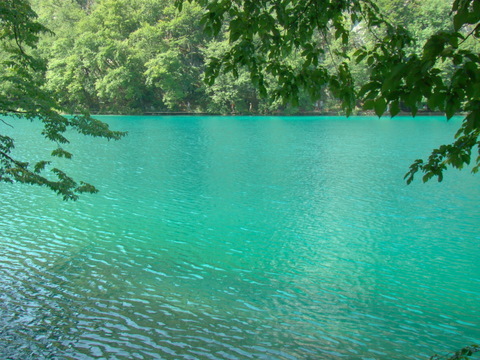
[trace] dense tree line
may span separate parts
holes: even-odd
[[[181,13],[173,0],[33,0],[33,7],[39,15],[39,21],[55,34],[43,34],[38,47],[39,55],[48,60],[47,80],[46,87],[55,93],[62,105],[73,108],[81,104],[93,113],[139,113],[179,111],[217,113],[263,113],[309,111],[340,111],[341,105],[336,95],[325,85],[314,98],[305,90],[300,90],[297,97],[286,102],[278,96],[278,92],[287,89],[286,84],[272,75],[263,80],[269,85],[263,90],[253,86],[251,74],[245,69],[240,68],[216,75],[216,81],[203,82],[212,67],[211,62],[230,51],[236,35],[232,29],[224,27],[214,34],[203,31],[202,17],[205,11],[198,3],[184,3]],[[417,41],[411,45],[420,54],[426,40],[434,33],[451,27],[451,3],[446,0],[378,0],[381,12],[413,34]],[[363,22],[351,23],[352,35],[346,43],[335,37],[334,28],[328,33],[314,35],[323,52],[317,54],[314,61],[334,70],[343,60],[337,55],[346,50],[353,55],[359,48],[365,48],[374,43],[373,36],[379,36],[366,31]],[[355,63],[352,56],[351,67],[357,92],[364,84],[371,70],[367,62]],[[296,53],[285,54],[285,60],[293,69],[303,66]],[[442,71],[448,73],[454,69],[446,63]],[[402,110],[410,110],[402,104]],[[246,30],[240,26],[238,31]]]

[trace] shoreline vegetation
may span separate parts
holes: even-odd
[[[284,117],[293,116],[346,116],[344,112],[340,111],[310,111],[288,112],[283,112],[279,111],[270,113],[242,112],[223,113],[217,112],[172,111],[160,111],[128,112],[125,113],[121,112],[89,112],[93,116],[111,115],[126,116],[228,116],[286,116]],[[410,112],[401,112],[395,116],[408,116],[412,117],[427,116],[446,116],[444,112],[420,111],[415,116]],[[350,117],[359,116],[376,116],[375,112],[371,111],[358,111],[353,113]],[[455,116],[463,116],[463,113],[459,113]],[[390,116],[388,113],[383,116]]]
[[[291,53],[285,60],[285,65],[293,75],[277,78],[271,74],[264,77],[265,92],[251,83],[254,79],[245,66],[238,65],[232,73],[222,70],[212,78],[216,71],[215,62],[233,50],[236,43],[225,28],[216,35],[206,33],[202,21],[204,9],[195,2],[186,2],[180,13],[173,0],[151,2],[144,0],[100,0],[78,1],[31,0],[33,8],[38,15],[38,21],[54,33],[42,33],[34,53],[45,60],[45,88],[54,95],[65,110],[75,113],[85,111],[94,114],[127,115],[287,115],[338,116],[346,113],[336,91],[326,84],[311,94],[313,85],[301,90],[295,83],[296,78],[306,80],[300,75],[315,64],[333,74],[339,72],[338,65],[347,61],[351,67],[348,79],[337,78],[352,84],[352,89],[343,89],[360,94],[373,70],[371,64],[354,60],[359,49],[375,47],[376,39],[362,26],[355,27],[348,43],[342,43],[333,32],[314,39],[324,50],[324,55],[318,54],[311,66],[303,65],[299,56]],[[406,9],[403,1],[378,0],[380,13],[388,14],[413,34],[418,34],[419,41],[412,43],[412,53],[422,54],[425,40],[435,32],[451,30],[451,6],[440,0],[428,0]],[[379,102],[365,110],[359,110],[368,103],[360,99],[353,107],[353,115],[372,115],[388,109],[388,104]],[[417,111],[404,100],[391,108],[391,113]],[[456,68],[445,61],[439,67],[443,78],[451,77]],[[422,101],[414,105],[423,116],[422,108],[436,109],[434,105]],[[476,45],[471,39],[466,39],[464,46],[470,48]],[[350,55],[348,61],[337,54],[344,50]],[[296,92],[295,99],[283,100]],[[321,84],[320,78],[314,84]]]

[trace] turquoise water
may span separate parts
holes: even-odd
[[[480,210],[478,206],[480,177],[466,171],[448,171],[443,182],[404,184],[403,177],[410,163],[441,143],[451,142],[459,121],[447,122],[439,118],[397,119],[351,118],[158,117],[102,117],[116,129],[129,131],[129,136],[119,142],[80,138],[71,146],[76,158],[64,164],[79,178],[99,186],[100,194],[83,196],[77,203],[66,203],[43,188],[1,184],[0,233],[0,358],[33,359],[425,359],[436,353],[444,354],[480,340]],[[33,135],[31,123],[15,122],[15,129],[1,129],[18,137],[17,154],[46,152],[52,146]]]

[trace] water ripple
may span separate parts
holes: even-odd
[[[62,203],[40,189],[2,185],[3,204],[0,219],[1,299],[0,316],[0,357],[28,359],[289,359],[373,359],[390,358],[417,359],[452,350],[480,340],[478,327],[480,270],[476,256],[478,248],[478,182],[464,173],[454,174],[452,183],[404,186],[400,179],[411,158],[445,136],[434,121],[425,123],[366,121],[346,124],[343,120],[273,119],[167,119],[139,118],[128,124],[131,136],[113,147],[93,141],[84,145],[89,154],[94,147],[99,156],[72,170],[87,176],[103,168],[95,183],[103,183],[102,193],[75,203]],[[398,147],[398,134],[407,130],[409,143]],[[432,144],[424,144],[424,133],[432,133]],[[398,153],[397,148],[410,150],[409,154]],[[128,125],[117,119],[119,127]]]

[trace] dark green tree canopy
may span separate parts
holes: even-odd
[[[215,36],[223,32],[229,33],[230,49],[219,56],[210,58],[206,79],[211,84],[223,73],[232,73],[237,76],[241,68],[248,70],[252,82],[263,95],[268,94],[287,103],[297,103],[302,91],[308,93],[313,101],[319,99],[325,88],[341,101],[348,116],[358,104],[380,116],[388,112],[393,116],[397,115],[402,107],[406,107],[415,115],[420,108],[428,106],[429,110],[445,112],[447,120],[459,112],[466,115],[453,143],[436,148],[427,160],[415,160],[406,176],[407,182],[411,182],[417,172],[424,172],[424,182],[435,176],[440,182],[447,167],[462,168],[470,163],[474,150],[478,151],[480,127],[480,59],[478,42],[480,37],[480,0],[454,0],[451,6],[450,26],[445,30],[435,32],[426,39],[417,39],[402,26],[391,22],[380,10],[376,2],[368,0],[336,1],[272,0],[189,0],[199,3],[205,10],[203,21],[205,31]],[[351,68],[360,63],[367,63],[368,77],[364,83],[356,84]],[[480,155],[474,159],[473,173],[479,171],[480,161]],[[324,60],[329,57],[333,58],[334,67],[326,66]],[[415,41],[423,41],[421,52],[416,51]],[[181,9],[185,0],[178,0],[176,5]],[[444,67],[449,67],[453,70],[445,75]],[[340,44],[332,50],[332,43]],[[412,0],[408,6],[416,4]]]
[[[82,134],[110,139],[118,139],[125,134],[119,132],[111,131],[105,123],[92,118],[88,115],[82,115],[67,117],[61,115],[62,108],[58,105],[54,96],[44,88],[45,79],[44,74],[46,69],[44,61],[33,54],[41,34],[50,31],[35,20],[37,16],[26,0],[3,0],[0,5],[0,126],[15,126],[14,118],[23,117],[33,121],[39,121],[43,123],[42,135],[58,145],[50,154],[54,157],[72,158],[72,154],[61,147],[69,142],[64,133],[70,128]],[[54,167],[51,160],[44,160],[32,162],[27,159],[16,158],[12,152],[15,146],[14,138],[0,134],[0,181],[7,182],[18,182],[46,186],[60,195],[66,200],[74,200],[78,198],[78,194],[87,192],[92,193],[97,191],[93,185],[83,182],[78,183],[61,169]],[[51,175],[44,174],[48,168]]]

